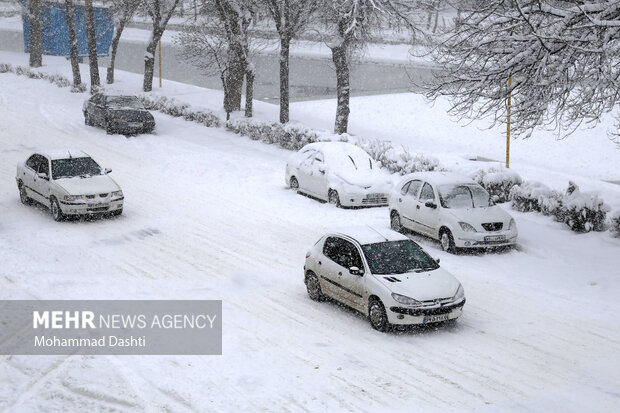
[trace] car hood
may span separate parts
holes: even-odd
[[[506,224],[510,221],[511,217],[507,212],[497,205],[489,207],[454,209],[447,209],[457,220],[468,223],[472,225],[479,225],[483,223],[496,222],[502,222]]]
[[[383,192],[388,192],[390,187],[389,183],[390,183],[389,177],[378,171],[373,170],[355,171],[341,170],[339,171],[334,171],[333,175],[348,184],[362,188],[368,188],[372,187],[378,191]]]
[[[373,274],[380,282],[389,288],[392,292],[410,297],[419,301],[423,301],[453,297],[455,295],[460,283],[452,274],[441,268],[437,269],[418,273],[412,272],[400,274],[382,275],[377,275]]]
[[[144,110],[137,110],[111,109],[108,114],[113,118],[120,119],[126,121],[143,121],[152,119],[152,115],[148,111]]]
[[[82,195],[108,193],[120,190],[120,188],[116,182],[107,175],[99,175],[86,178],[75,177],[73,178],[64,178],[53,181],[71,195]]]

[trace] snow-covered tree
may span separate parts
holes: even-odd
[[[362,50],[367,43],[380,35],[382,29],[397,30],[404,27],[417,31],[415,16],[418,17],[417,21],[422,21],[418,1],[382,0],[326,0],[320,12],[327,25],[326,43],[331,50],[336,73],[337,85],[337,107],[335,125],[335,133],[346,133],[348,127],[350,88],[350,68],[351,58],[353,54]]]
[[[275,24],[279,36],[280,46],[280,56],[279,60],[280,66],[280,123],[286,123],[289,119],[289,56],[291,40],[298,35],[312,20],[321,4],[321,0],[261,0],[268,10]]]
[[[152,20],[152,31],[147,46],[144,59],[145,63],[143,86],[143,90],[147,92],[151,91],[154,72],[155,53],[158,43],[162,36],[170,19],[172,16],[180,0],[144,0],[144,5],[146,12]]]
[[[106,80],[108,84],[114,83],[114,69],[116,56],[120,39],[126,25],[131,19],[142,1],[138,0],[112,0],[112,8],[114,19],[114,35],[111,44],[109,65],[108,63]]]
[[[534,128],[540,125],[552,127],[560,134],[569,133],[584,122],[593,126],[603,114],[617,107],[620,97],[620,1],[616,0],[494,0],[485,2],[473,2],[472,6],[455,25],[455,30],[434,49],[433,56],[442,69],[438,71],[437,82],[428,94],[430,98],[446,95],[452,98],[452,112],[460,117],[474,118],[490,116],[496,124],[505,121],[507,113],[506,98],[510,92],[512,100],[511,123],[513,134],[528,137]]]
[[[29,65],[32,67],[42,67],[42,40],[43,36],[41,14],[41,0],[29,0],[28,9],[28,14],[30,26],[30,46]]]
[[[74,7],[73,0],[65,0],[66,19],[68,30],[68,36],[70,55],[70,60],[72,69],[73,81],[73,87],[76,91],[81,85],[81,77],[79,65],[78,48],[74,20]]]

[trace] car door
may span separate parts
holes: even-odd
[[[26,190],[27,195],[31,198],[35,200],[39,201],[39,196],[36,192],[34,179],[36,175],[39,165],[39,154],[34,154],[29,157],[25,163],[23,170],[21,171],[22,175],[20,178]]]
[[[41,202],[47,205],[49,200],[49,196],[50,190],[49,191],[50,177],[50,167],[48,158],[39,154],[37,164],[37,174],[35,174],[33,183],[34,189],[37,193]],[[43,173],[47,175],[47,179],[42,178],[37,175]]]
[[[437,199],[433,187],[427,182],[425,182],[420,192],[419,200],[416,208],[417,212],[417,219],[420,229],[419,231],[434,237],[437,237],[438,221],[437,223],[438,215]],[[431,200],[435,207],[428,206],[425,204]]]
[[[342,269],[339,273],[337,281],[342,291],[342,296],[348,305],[361,311],[364,311],[363,299],[365,291],[364,281],[365,283],[364,273],[350,274],[350,268],[355,267],[364,272],[364,266],[360,250],[355,243],[348,241],[350,240],[343,239],[341,262],[340,264]]]
[[[316,151],[314,155],[310,160],[311,161],[309,168],[310,173],[307,178],[309,187],[312,193],[322,198],[327,198],[327,184],[326,169],[323,155],[320,151]]]
[[[101,126],[105,126],[105,96],[101,94],[97,94],[93,99],[92,113],[93,113],[95,123]]]
[[[401,225],[407,228],[416,231],[420,230],[416,222],[418,199],[419,192],[422,185],[422,180],[413,180],[406,183],[401,189],[401,193],[397,200],[398,202],[401,219]]]
[[[315,150],[306,150],[303,154],[297,167],[297,174],[296,174],[299,185],[299,189],[303,192],[307,193],[311,193],[309,177],[311,172],[311,168],[312,160],[316,152]]]
[[[341,251],[343,247],[342,238],[334,236],[328,236],[323,245],[322,253],[318,260],[319,268],[319,276],[322,288],[324,293],[336,299],[343,301],[342,292],[338,284],[339,273],[342,273],[342,269],[338,262],[342,253]]]

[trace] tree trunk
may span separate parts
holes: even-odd
[[[280,123],[287,123],[289,120],[289,59],[290,39],[285,35],[281,36],[280,65]]]
[[[29,65],[32,67],[42,67],[42,39],[43,35],[42,31],[41,10],[41,0],[30,0],[29,7],[30,37],[30,48]]]
[[[86,25],[87,36],[89,57],[90,78],[91,86],[91,92],[96,87],[100,85],[100,80],[98,68],[98,61],[96,43],[96,37],[94,20],[92,0],[86,0],[85,3]]]
[[[117,27],[113,38],[111,44],[110,60],[107,69],[106,78],[107,84],[114,84],[114,74],[115,60],[117,52],[118,47],[122,33],[126,24],[127,20],[123,19],[119,24],[119,26]]]
[[[71,67],[72,67],[73,83],[74,88],[81,86],[81,77],[79,65],[78,49],[74,21],[74,11],[73,0],[65,0],[66,18],[68,33]]]
[[[334,63],[336,71],[337,87],[337,106],[334,133],[339,134],[346,133],[348,129],[348,122],[350,110],[350,71],[349,62],[347,56],[347,43],[342,43],[341,45],[331,48],[332,54],[332,59]]]
[[[246,71],[246,90],[245,113],[245,117],[253,117],[253,86],[255,75],[254,68],[249,65]]]
[[[145,64],[144,78],[143,85],[143,91],[148,92],[152,91],[152,85],[154,73],[154,69],[155,55],[156,49],[160,36],[153,35],[152,41],[148,44],[144,58]]]
[[[228,66],[229,64],[227,75],[227,87],[229,94],[229,102],[231,111],[241,110],[241,101],[243,86],[243,82],[247,64],[243,61],[240,61],[238,56],[232,50],[233,55],[229,61]]]

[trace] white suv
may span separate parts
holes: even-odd
[[[388,229],[376,229],[369,227],[357,227],[331,232],[322,237],[306,255],[304,278],[310,299],[320,301],[327,296],[368,315],[372,327],[380,331],[385,331],[392,325],[405,325],[426,324],[454,320],[460,316],[465,302],[464,290],[458,280],[445,270],[416,243],[403,235]]]
[[[390,196],[389,203],[391,226],[396,232],[408,229],[438,240],[445,251],[453,252],[458,248],[482,248],[515,245],[518,233],[515,221],[505,210],[495,204],[485,189],[475,182],[456,174],[443,172],[426,172],[407,175],[395,186]]]
[[[25,204],[30,204],[33,200],[49,207],[53,217],[56,221],[61,221],[68,215],[102,214],[119,215],[123,212],[124,195],[121,189],[117,183],[108,175],[112,169],[103,169],[86,153],[79,151],[62,151],[58,152],[40,152],[30,155],[27,160],[17,164],[16,179],[21,201]]]

